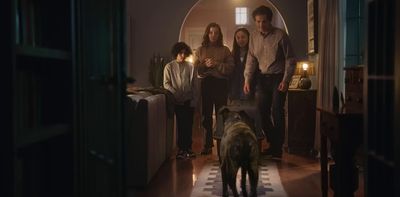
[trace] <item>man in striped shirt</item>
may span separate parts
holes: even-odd
[[[284,107],[288,86],[294,72],[296,63],[293,50],[288,36],[285,31],[275,27],[271,24],[273,13],[269,7],[264,6],[260,6],[253,11],[253,16],[256,26],[256,31],[251,34],[249,44],[249,49],[244,74],[245,81],[243,89],[247,95],[250,91],[250,83],[254,77],[259,77],[256,92],[256,102],[260,115],[264,132],[270,145],[268,150],[264,153],[280,159],[282,156],[282,146],[284,141],[285,123]],[[260,71],[259,76],[255,76],[257,65]]]

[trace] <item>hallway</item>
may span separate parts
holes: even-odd
[[[216,143],[214,140],[214,146],[212,155],[206,156],[202,156],[198,155],[195,159],[189,160],[175,160],[175,153],[163,164],[153,179],[152,179],[147,188],[128,188],[127,197],[159,197],[163,196],[180,197],[189,197],[192,191],[194,185],[203,167],[209,162],[217,160]],[[312,157],[290,154],[284,152],[282,160],[277,163],[282,184],[289,197],[321,197],[320,165],[319,160]],[[202,147],[202,134],[201,129],[199,129],[198,117],[195,117],[195,123],[193,131],[193,151],[199,153]],[[363,178],[361,174],[359,180],[360,180],[359,189],[354,193],[356,197],[364,197]],[[333,196],[332,190],[329,191],[329,196]],[[264,140],[263,142],[263,147],[267,146]]]

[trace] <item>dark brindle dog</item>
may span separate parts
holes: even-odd
[[[243,111],[237,112],[231,111],[225,108],[219,112],[219,118],[223,118],[224,125],[223,129],[224,133],[221,139],[220,148],[220,164],[223,187],[223,196],[229,196],[227,184],[230,187],[234,196],[239,196],[236,186],[236,176],[239,168],[241,168],[241,187],[243,196],[247,196],[246,185],[246,175],[248,172],[250,185],[250,196],[253,197],[257,196],[258,172],[258,167],[259,151],[257,139],[254,133],[254,125],[249,116]]]

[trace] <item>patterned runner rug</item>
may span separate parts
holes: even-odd
[[[196,181],[192,192],[191,197],[217,197],[222,196],[222,182],[219,165],[218,161],[212,161],[205,165],[200,174],[197,181]],[[259,168],[259,181],[257,189],[257,197],[286,197],[287,195],[282,185],[277,167],[275,162],[270,160],[262,159]],[[237,176],[237,188],[241,196],[240,179],[240,169]],[[247,182],[247,191],[250,192],[249,186],[248,179]],[[233,194],[228,188],[230,196]]]

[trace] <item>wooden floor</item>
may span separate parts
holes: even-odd
[[[214,146],[212,155],[206,156],[198,156],[194,159],[188,160],[176,160],[174,156],[164,163],[150,183],[147,188],[129,188],[128,193],[128,197],[189,197],[191,193],[193,186],[203,167],[207,162],[209,160],[217,160],[216,147]],[[278,164],[279,173],[285,190],[289,197],[321,197],[320,174],[320,165],[319,160],[314,157],[284,153],[282,160]],[[202,137],[202,133],[200,129],[194,129],[193,138],[193,150],[197,153],[201,151]],[[360,187],[355,193],[355,197],[360,197],[364,196],[362,175],[360,175]],[[329,191],[329,196],[333,196],[332,191]],[[263,143],[263,147],[265,147],[267,143]]]

